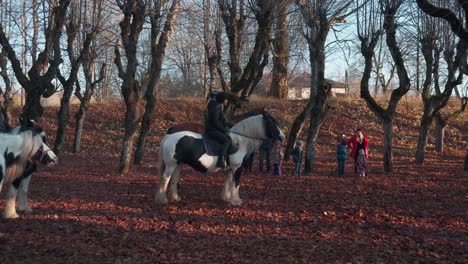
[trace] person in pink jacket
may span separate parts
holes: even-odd
[[[361,129],[357,129],[355,132],[355,135],[347,140],[347,147],[351,149],[350,155],[351,156],[349,157],[354,159],[354,167],[355,173],[357,173],[356,168],[356,162],[359,154],[359,150],[363,149],[364,150],[364,154],[366,159],[368,158],[368,140],[363,134]]]

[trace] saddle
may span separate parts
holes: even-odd
[[[215,140],[211,138],[204,133],[203,132],[202,137],[203,145],[205,149],[206,154],[210,156],[219,156],[221,153],[222,149],[222,145],[220,144]],[[238,151],[240,145],[231,143],[226,154],[230,155],[233,154]]]

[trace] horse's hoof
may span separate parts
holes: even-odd
[[[234,200],[231,200],[231,204],[234,206],[240,206],[242,203],[243,202],[242,199],[238,199]]]
[[[180,196],[173,196],[175,197],[170,197],[169,200],[171,202],[179,202],[183,199],[180,198]]]
[[[155,200],[156,203],[159,204],[166,204],[168,203],[168,199],[163,195],[158,195],[160,194],[156,195]]]
[[[221,199],[226,202],[230,202],[231,200],[231,196],[228,194],[224,193],[221,195]]]
[[[28,207],[24,208],[18,208],[18,212],[19,211],[26,214],[30,214],[34,211],[30,208]]]
[[[16,213],[4,213],[3,216],[5,219],[15,219],[19,217],[20,216]]]

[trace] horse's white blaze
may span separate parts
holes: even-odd
[[[52,166],[58,163],[58,158],[55,153],[51,150],[47,144],[43,143],[42,144],[43,151],[48,158],[53,161],[52,163],[48,164],[48,166]]]

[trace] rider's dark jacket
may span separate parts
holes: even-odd
[[[222,110],[220,105],[215,101],[211,100],[208,104],[205,121],[205,129],[208,134],[211,132],[221,132],[225,134],[227,134],[229,130],[228,129],[228,124],[224,116],[224,114]]]
[[[11,128],[10,127],[7,120],[7,115],[6,110],[0,103],[0,131],[7,131]]]

